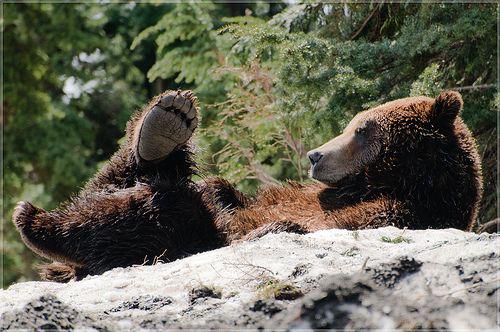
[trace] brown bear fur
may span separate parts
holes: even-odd
[[[416,229],[451,227],[469,231],[476,218],[482,187],[480,162],[474,140],[459,115],[463,100],[457,92],[443,92],[437,98],[417,97],[397,100],[362,113],[353,120],[343,135],[345,150],[328,143],[317,149],[325,155],[321,167],[311,174],[323,182],[306,185],[291,182],[285,185],[265,188],[253,197],[247,197],[223,179],[214,178],[195,183],[190,178],[196,171],[189,143],[181,146],[160,161],[148,163],[134,155],[134,130],[152,104],[129,121],[126,141],[104,168],[93,177],[79,195],[54,211],[47,212],[23,201],[16,208],[13,219],[25,243],[35,252],[56,262],[43,268],[42,273],[48,280],[63,281],[101,273],[112,268],[153,262],[154,258],[161,255],[163,260],[174,260],[190,254],[261,236],[270,232],[289,231],[303,233],[332,228],[361,229],[391,225]],[[371,140],[359,141],[356,135],[364,125],[376,128]],[[329,167],[339,160],[342,176],[334,175]]]

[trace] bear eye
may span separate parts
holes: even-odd
[[[355,134],[358,135],[363,135],[365,134],[367,130],[366,131],[366,127],[362,127],[364,128],[358,128],[355,130]]]

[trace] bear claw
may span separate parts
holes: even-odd
[[[159,96],[155,103],[151,106],[144,116],[140,125],[136,146],[136,154],[141,160],[150,161],[158,161],[163,159],[169,155],[172,151],[186,143],[192,135],[198,124],[197,114],[196,99],[194,95],[191,91],[182,91],[179,90],[167,92]]]

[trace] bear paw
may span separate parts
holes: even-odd
[[[198,124],[196,98],[191,91],[168,91],[159,96],[146,112],[142,120],[137,127],[138,131],[136,135],[135,152],[138,160],[151,161],[159,161],[165,158],[174,150],[185,144],[192,135]]]
[[[28,227],[30,227],[33,219],[39,211],[35,206],[28,202],[22,201],[17,203],[12,216],[12,219],[17,229],[23,234],[24,230]]]

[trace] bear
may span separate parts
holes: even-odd
[[[444,91],[435,98],[421,96],[399,99],[359,113],[350,122],[341,134],[307,154],[311,164],[310,175],[314,182],[306,185],[294,182],[262,188],[253,196],[245,195],[222,178],[205,178],[197,182],[191,178],[199,172],[195,163],[191,138],[198,124],[198,101],[192,91],[167,91],[156,97],[141,111],[132,116],[127,125],[125,141],[109,161],[85,186],[80,193],[50,213],[27,202],[19,202],[13,214],[13,221],[25,244],[39,255],[54,262],[40,268],[43,279],[64,282],[102,273],[112,268],[151,263],[160,255],[163,261],[170,261],[204,251],[278,232],[305,233],[334,228],[354,230],[387,226],[412,229],[447,228],[470,230],[476,218],[482,193],[481,165],[475,141],[460,116],[463,103],[460,93],[453,91]]]

